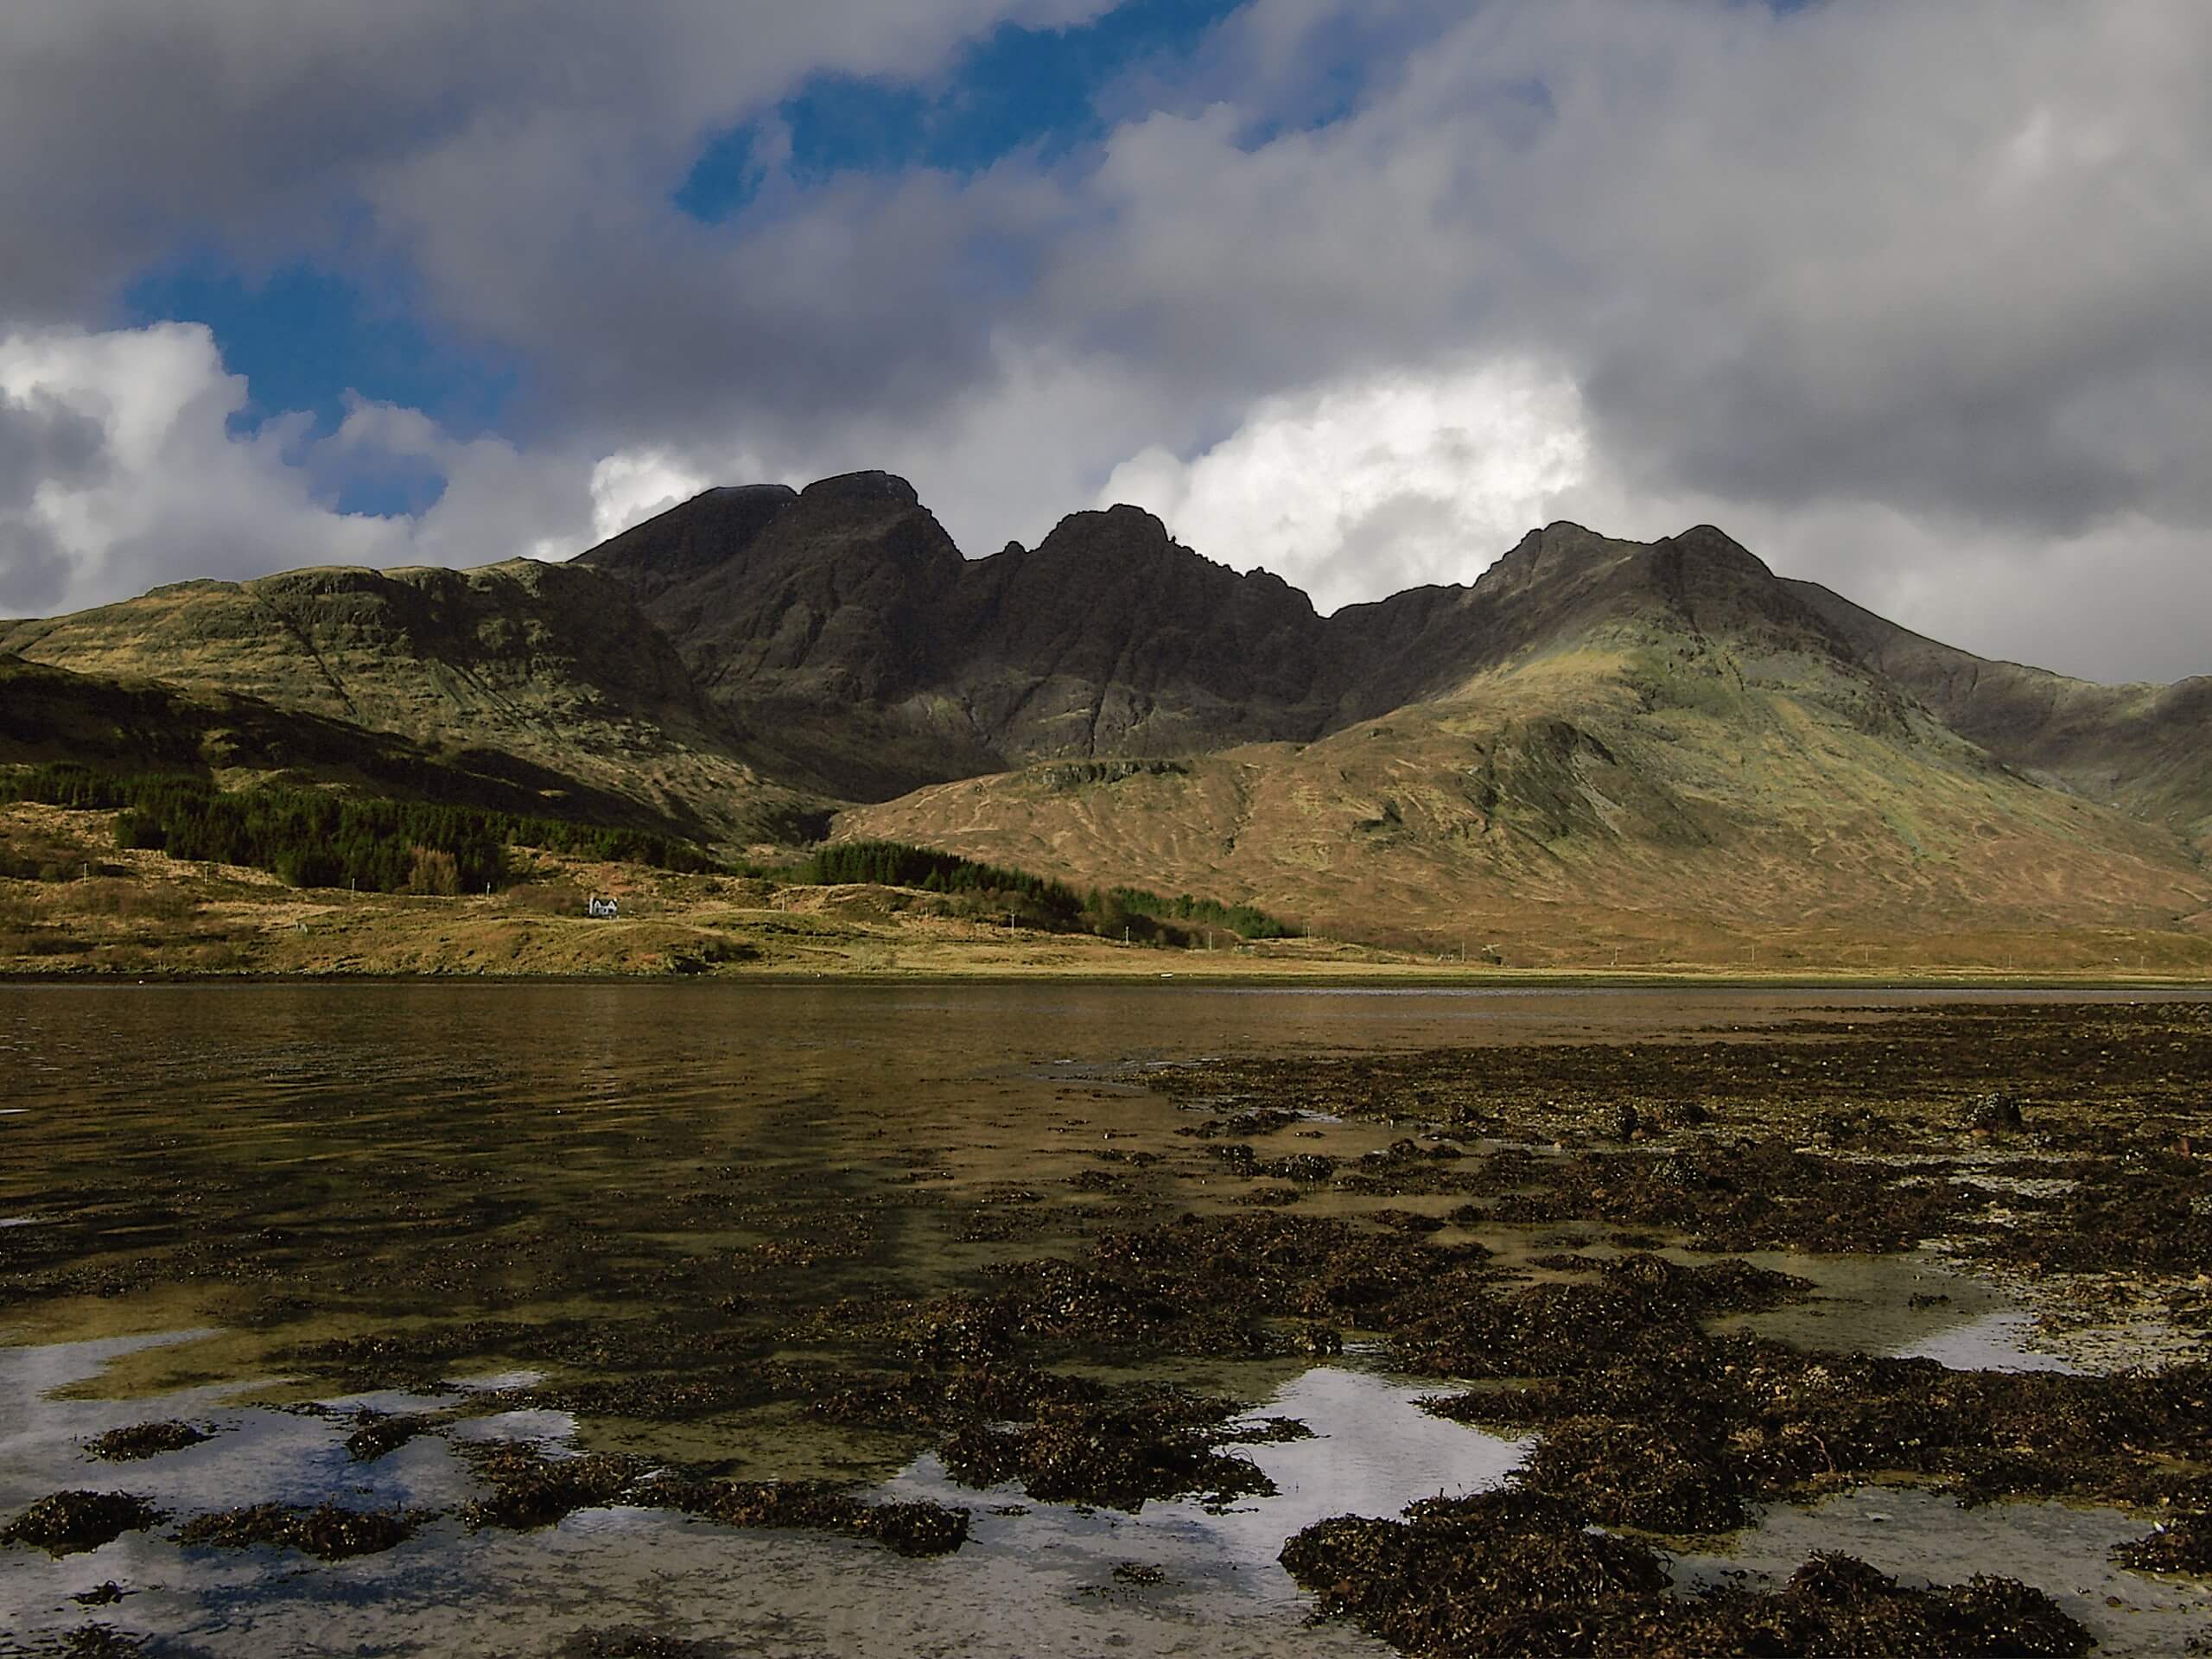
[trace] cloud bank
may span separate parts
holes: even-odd
[[[500,7],[407,0],[371,16],[338,0],[32,0],[0,16],[0,190],[22,205],[0,275],[0,610],[77,604],[162,579],[347,557],[474,560],[579,547],[697,485],[886,466],[908,474],[969,553],[1038,537],[1076,505],[1134,497],[1210,557],[1277,570],[1331,607],[1425,581],[1469,580],[1531,524],[1563,517],[1637,537],[1715,521],[1776,564],[1969,648],[2112,678],[2210,671],[2212,349],[2200,294],[2212,254],[2212,11],[2183,0],[2094,8],[2048,0],[1859,0],[1781,10],[1731,0],[1255,0],[1102,92],[1096,135],[1071,147],[1019,142],[975,168],[811,169],[794,161],[779,102],[823,73],[959,93],[965,51],[1002,25],[1080,29],[1108,0],[546,6],[526,32]],[[333,434],[234,429],[239,391],[209,339],[116,327],[113,296],[147,264],[195,246],[264,269],[293,258],[404,275],[404,303],[439,327],[524,364],[526,386],[499,433],[460,442],[410,411],[363,404]],[[713,224],[683,211],[678,188],[707,145],[751,123],[754,178],[741,207]],[[437,470],[443,494],[409,518],[337,512],[346,470],[398,455]]]

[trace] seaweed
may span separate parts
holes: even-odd
[[[0,1544],[29,1544],[42,1548],[56,1557],[97,1548],[129,1531],[148,1529],[167,1518],[166,1513],[144,1498],[132,1494],[76,1490],[57,1492],[35,1501],[0,1532]]]
[[[404,1541],[438,1511],[418,1510],[360,1510],[327,1502],[312,1507],[267,1503],[200,1515],[186,1521],[172,1536],[181,1546],[243,1548],[258,1545],[294,1550],[327,1561],[388,1551]]]
[[[344,1442],[350,1459],[372,1463],[431,1428],[450,1420],[443,1414],[385,1414],[365,1408],[356,1414],[358,1426]]]
[[[1966,1586],[1911,1589],[1851,1556],[1815,1554],[1777,1592],[1726,1586],[1691,1599],[1674,1595],[1664,1560],[1644,1543],[1590,1528],[1586,1510],[1557,1497],[1512,1490],[1412,1505],[1400,1522],[1342,1516],[1309,1527],[1286,1542],[1281,1559],[1295,1580],[1317,1596],[1323,1616],[1345,1617],[1417,1659],[1451,1655],[1548,1656],[1571,1652],[1603,1659],[1666,1659],[1669,1656],[1756,1653],[1767,1656],[2075,1656],[2094,1645],[2088,1633],[2040,1591],[2012,1580],[1976,1576]]]
[[[2147,1573],[2212,1573],[2212,1514],[2198,1512],[2182,1515],[2160,1524],[2144,1537],[2114,1545],[2111,1551],[2112,1559],[2131,1570]]]
[[[111,1461],[133,1461],[188,1447],[212,1438],[212,1432],[184,1421],[162,1420],[113,1429],[85,1442],[86,1449],[94,1457]]]
[[[473,1529],[493,1526],[523,1531],[554,1523],[578,1510],[611,1505],[646,1468],[639,1459],[597,1453],[552,1458],[532,1445],[512,1440],[467,1443],[459,1448],[478,1477],[492,1489],[489,1497],[471,1502],[462,1511],[462,1520]]]
[[[1078,1503],[1130,1511],[1140,1510],[1147,1499],[1192,1497],[1214,1507],[1242,1497],[1273,1495],[1276,1488],[1249,1460],[1214,1449],[1216,1437],[1188,1421],[1177,1422],[1174,1412],[1080,1404],[1044,1408],[1033,1422],[1013,1427],[973,1422],[946,1439],[938,1450],[948,1471],[962,1484],[982,1488],[1019,1480],[1028,1497],[1042,1501]],[[1227,1402],[1215,1402],[1198,1408],[1217,1421],[1234,1408]]]
[[[902,1556],[931,1556],[956,1552],[968,1538],[969,1511],[930,1502],[869,1503],[828,1484],[814,1482],[744,1482],[700,1478],[671,1472],[657,1475],[637,1488],[634,1501],[679,1510],[727,1526],[750,1529],[798,1529],[868,1538]]]
[[[578,1510],[620,1503],[677,1510],[733,1527],[805,1529],[869,1538],[903,1555],[938,1554],[957,1550],[967,1535],[968,1511],[929,1503],[871,1503],[824,1482],[738,1482],[687,1469],[652,1470],[642,1460],[600,1453],[554,1458],[524,1442],[501,1442],[464,1448],[479,1476],[492,1487],[492,1496],[468,1505],[462,1516],[472,1528],[495,1526],[524,1530],[555,1522]]]
[[[721,1659],[732,1650],[721,1642],[684,1639],[649,1631],[635,1626],[615,1626],[574,1632],[550,1652],[549,1659]]]

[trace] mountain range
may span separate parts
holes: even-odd
[[[0,623],[0,760],[63,755],[451,793],[596,820],[650,822],[723,847],[849,834],[912,840],[1093,885],[1121,882],[1252,902],[1338,936],[1517,959],[1847,960],[1853,946],[1907,937],[1979,955],[2185,957],[2212,936],[2212,680],[2107,687],[1974,656],[1916,636],[1818,585],[1784,579],[1711,525],[1641,544],[1561,523],[1532,531],[1470,585],[1421,587],[1321,617],[1301,592],[1263,570],[1242,575],[1175,543],[1155,517],[1127,505],[1071,515],[1039,543],[968,560],[904,480],[868,472],[813,484],[712,489],[561,565],[515,561],[467,571],[309,569],[243,582],[188,582],[69,617]]]

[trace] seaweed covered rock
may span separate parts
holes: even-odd
[[[1544,1434],[1521,1474],[1529,1488],[1567,1498],[1599,1522],[1668,1534],[1699,1534],[1727,1530],[1743,1525],[1747,1518],[1738,1465],[1718,1448],[1697,1433],[1672,1433],[1665,1424],[1646,1427],[1596,1417],[1580,1417],[1555,1424]]]
[[[137,1424],[109,1431],[86,1442],[86,1450],[92,1455],[108,1461],[135,1461],[166,1452],[184,1449],[212,1438],[210,1431],[181,1421],[163,1421]]]
[[[328,1561],[389,1550],[404,1541],[435,1511],[399,1510],[364,1511],[327,1502],[313,1508],[267,1503],[194,1516],[177,1529],[174,1541],[184,1546],[243,1548],[257,1545],[291,1549]]]
[[[1978,1097],[1967,1112],[1967,1126],[1975,1135],[1986,1135],[2018,1131],[2024,1127],[2024,1116],[2018,1099],[2004,1093],[1989,1093]]]
[[[576,1631],[550,1651],[549,1659],[722,1659],[732,1651],[725,1643],[676,1637],[632,1626],[617,1626]]]
[[[1293,1154],[1256,1165],[1256,1173],[1304,1183],[1325,1183],[1333,1179],[1338,1166],[1337,1160],[1325,1154],[1307,1153]]]
[[[929,1555],[956,1551],[967,1537],[968,1511],[931,1503],[874,1503],[824,1482],[737,1482],[682,1469],[652,1470],[642,1460],[598,1453],[552,1458],[528,1444],[501,1443],[466,1451],[493,1493],[463,1511],[469,1525],[526,1529],[550,1524],[580,1509],[622,1503],[674,1510],[729,1526],[753,1529],[802,1529],[868,1538],[903,1555]]]
[[[1637,1542],[1586,1529],[1582,1512],[1560,1500],[1523,1491],[1507,1491],[1414,1504],[1401,1522],[1340,1516],[1308,1527],[1286,1542],[1280,1559],[1294,1580],[1318,1597],[1323,1614],[1350,1616],[1363,1628],[1412,1655],[1562,1651],[1559,1637],[1588,1621],[1599,1608],[1662,1595],[1669,1580],[1660,1557]]]
[[[949,1368],[1004,1359],[1023,1343],[1201,1355],[1280,1354],[1300,1351],[1286,1321],[1354,1321],[1409,1294],[1446,1302],[1471,1293],[1488,1279],[1487,1250],[1473,1243],[1421,1246],[1340,1221],[1276,1215],[1186,1216],[1167,1225],[1102,1235],[1083,1262],[1046,1257],[992,1269],[1001,1289],[990,1296],[957,1292],[913,1311],[899,1333],[906,1353],[920,1363]]]
[[[461,1449],[478,1476],[492,1489],[489,1496],[468,1504],[462,1517],[472,1529],[495,1526],[520,1530],[554,1523],[576,1510],[611,1504],[645,1469],[638,1460],[606,1454],[550,1457],[534,1445],[504,1441],[465,1446]]]
[[[57,1659],[138,1659],[156,1650],[143,1638],[120,1631],[111,1625],[92,1622],[67,1632],[54,1648],[40,1649],[55,1655]],[[180,1651],[164,1644],[160,1651],[166,1655]]]
[[[1593,1153],[1562,1160],[1491,1159],[1484,1184],[1500,1195],[1492,1212],[1497,1220],[1522,1224],[1586,1221],[1682,1233],[1698,1249],[1716,1252],[1776,1249],[1877,1253],[1908,1249],[1954,1227],[1972,1198],[1967,1189],[1945,1178],[1906,1185],[1875,1161],[1827,1156],[1802,1150],[1785,1137],[1726,1141],[1706,1134],[1660,1156],[1643,1151]]]
[[[137,1495],[77,1490],[57,1492],[36,1501],[0,1531],[0,1543],[35,1545],[57,1556],[98,1548],[128,1531],[148,1529],[166,1518],[166,1513]]]
[[[946,1439],[939,1452],[952,1478],[967,1486],[985,1487],[1018,1481],[1030,1497],[1046,1502],[1077,1502],[1135,1512],[1149,1499],[1195,1496],[1209,1504],[1226,1503],[1239,1497],[1271,1495],[1276,1488],[1249,1459],[1215,1450],[1215,1439],[1204,1427],[1148,1404],[1128,1406],[1074,1404],[1046,1407],[1027,1425],[1006,1427],[976,1422]],[[1200,1408],[1204,1415],[1217,1422],[1233,1408],[1223,1401]]]
[[[1615,1356],[1654,1353],[1694,1341],[1697,1322],[1711,1314],[1776,1306],[1801,1297],[1812,1288],[1807,1281],[1731,1260],[1692,1268],[1647,1252],[1602,1262],[1591,1282],[1539,1282],[1503,1295],[1483,1292],[1435,1299],[1431,1312],[1410,1298],[1397,1306],[1394,1343],[1402,1363],[1416,1372],[1469,1376],[1548,1376],[1580,1371]]]
[[[905,1373],[843,1373],[837,1380],[842,1386],[824,1386],[826,1379],[814,1381],[808,1389],[806,1412],[824,1421],[886,1429],[949,1429],[978,1421],[998,1421],[1032,1418],[1046,1405],[1070,1405],[1102,1400],[1108,1393],[1107,1386],[1092,1378],[1062,1374],[1012,1363],[985,1363],[944,1371],[925,1370]]]
[[[2039,1271],[2107,1273],[2116,1269],[2195,1276],[2212,1273],[2212,1160],[2182,1145],[2149,1144],[2133,1138],[2120,1141],[2117,1156],[2079,1160],[2068,1167],[2075,1185],[2030,1205],[2014,1197],[2006,1201],[2026,1212],[2016,1224],[1990,1230],[1978,1243],[1992,1256]]]
[[[362,1462],[374,1462],[448,1419],[439,1414],[389,1414],[364,1409],[356,1415],[357,1427],[346,1438],[345,1444],[350,1459]]]
[[[827,1484],[814,1482],[748,1482],[705,1478],[667,1472],[640,1484],[632,1496],[635,1502],[679,1510],[725,1525],[749,1529],[797,1529],[836,1533],[872,1540],[903,1556],[930,1556],[956,1552],[968,1537],[969,1510],[926,1502],[872,1503]]]
[[[1600,1521],[1674,1531],[1713,1531],[1738,1524],[1739,1503],[1782,1497],[1903,1471],[1974,1503],[2012,1495],[2066,1496],[2202,1507],[2192,1467],[2212,1460],[2212,1367],[2195,1363],[2114,1376],[1954,1371],[1932,1360],[1799,1351],[1770,1340],[1708,1332],[1693,1319],[1655,1317],[1644,1325],[1602,1285],[1553,1283],[1417,1325],[1399,1338],[1409,1366],[1476,1376],[1502,1373],[1531,1377],[1523,1387],[1479,1389],[1423,1403],[1439,1414],[1491,1429],[1544,1437],[1524,1476],[1532,1486],[1586,1504]]]
[[[2161,1524],[2144,1537],[2114,1545],[2111,1552],[2113,1560],[2133,1571],[2212,1574],[2212,1515],[2192,1512]]]
[[[1777,1595],[1728,1591],[1707,1599],[1702,1605],[1719,1633],[1739,1633],[1738,1650],[1776,1653],[1955,1656],[2019,1656],[2023,1659],[2081,1655],[2095,1644],[2088,1631],[2040,1590],[2010,1579],[1976,1574],[1965,1585],[1910,1589],[1854,1557],[1825,1553],[1810,1557]]]
[[[1978,1576],[1964,1586],[1911,1589],[1851,1556],[1815,1555],[1777,1592],[1729,1586],[1689,1599],[1674,1594],[1663,1560],[1643,1543],[1592,1529],[1578,1505],[1540,1494],[1510,1491],[1414,1504],[1399,1522],[1340,1517],[1310,1527],[1287,1542],[1281,1559],[1295,1580],[1318,1596],[1324,1615],[1344,1616],[1417,1659],[1477,1654],[1527,1659],[1571,1652],[1601,1659],[1648,1659],[1653,1656],[1897,1656],[1897,1659],[2082,1655],[2093,1644],[2089,1634],[2040,1591],[2013,1580]]]

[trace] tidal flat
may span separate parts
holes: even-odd
[[[703,982],[0,987],[0,1654],[1298,1654],[2166,1653],[2212,1641],[2212,1002],[2184,995],[1645,989]]]

